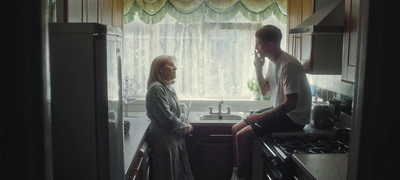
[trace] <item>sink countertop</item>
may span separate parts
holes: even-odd
[[[312,179],[321,180],[346,180],[348,161],[348,154],[298,154],[294,153],[292,157],[297,166],[306,174],[308,178]]]

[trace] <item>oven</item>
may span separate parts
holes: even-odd
[[[263,164],[263,180],[292,180],[296,179],[295,176],[296,165],[292,159],[292,153],[310,153],[314,154],[335,153],[348,153],[349,138],[350,130],[348,129],[337,130],[333,136],[300,135],[294,136],[268,136],[260,137],[259,139],[262,150]]]

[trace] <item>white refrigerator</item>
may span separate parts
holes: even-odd
[[[53,165],[54,179],[59,180],[81,180],[123,180],[125,176],[123,151],[124,141],[122,109],[122,78],[121,65],[123,60],[122,51],[122,31],[118,28],[95,23],[50,23],[49,30],[51,100],[51,118]]]

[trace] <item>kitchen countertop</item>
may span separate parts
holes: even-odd
[[[238,122],[243,121],[241,120],[200,120],[199,116],[209,114],[208,112],[190,112],[189,119],[190,122],[194,128],[197,127],[213,127],[217,126],[219,127],[223,126],[224,127],[229,126],[231,127]],[[308,135],[323,136],[334,136],[336,132],[339,129],[332,127],[333,128],[324,129],[320,129],[316,128],[309,124],[307,124],[304,128],[303,130],[292,131],[288,132],[281,132],[273,133],[272,136],[304,136]],[[243,112],[231,112],[232,115],[238,115],[242,116],[243,119],[250,114],[249,113]]]
[[[127,173],[131,166],[135,156],[144,140],[150,120],[148,118],[145,112],[131,112],[128,117],[124,117],[124,120],[127,120],[131,122],[129,134],[126,134],[124,138],[124,159],[125,173]],[[190,112],[189,121],[196,131],[196,127],[231,127],[238,122],[243,120],[200,120],[200,116],[203,115],[210,114],[207,112]],[[314,135],[334,135],[337,129],[333,128],[329,129],[317,129],[309,124],[302,130],[288,132],[284,132],[274,133],[273,136],[291,136]],[[240,115],[244,118],[250,113],[238,112],[230,112],[234,115]],[[300,160],[302,157],[300,154]]]
[[[127,116],[129,117],[124,117],[124,120],[128,120],[130,123],[130,129],[129,133],[124,135],[124,160],[125,174],[127,174],[134,160],[134,158],[145,138],[148,127],[150,123],[150,121],[146,115],[146,114],[141,112],[139,113],[131,113],[135,115],[133,115]]]
[[[298,154],[294,153],[292,157],[294,161],[307,176],[307,177],[311,179],[322,180],[346,180],[348,161],[348,154]]]
[[[272,134],[273,137],[292,136],[305,136],[309,135],[318,136],[334,136],[336,133],[337,129],[333,127],[328,129],[320,129],[316,128],[309,124],[308,124],[301,130],[292,131],[286,132],[277,132]]]

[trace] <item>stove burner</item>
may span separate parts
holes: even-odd
[[[348,145],[344,142],[332,137],[320,137],[310,136],[302,137],[298,137],[292,136],[294,137],[280,137],[272,138],[273,144],[277,145],[282,151],[286,154],[290,155],[294,153],[311,153],[316,154],[316,153],[320,154],[327,153],[348,153]]]

